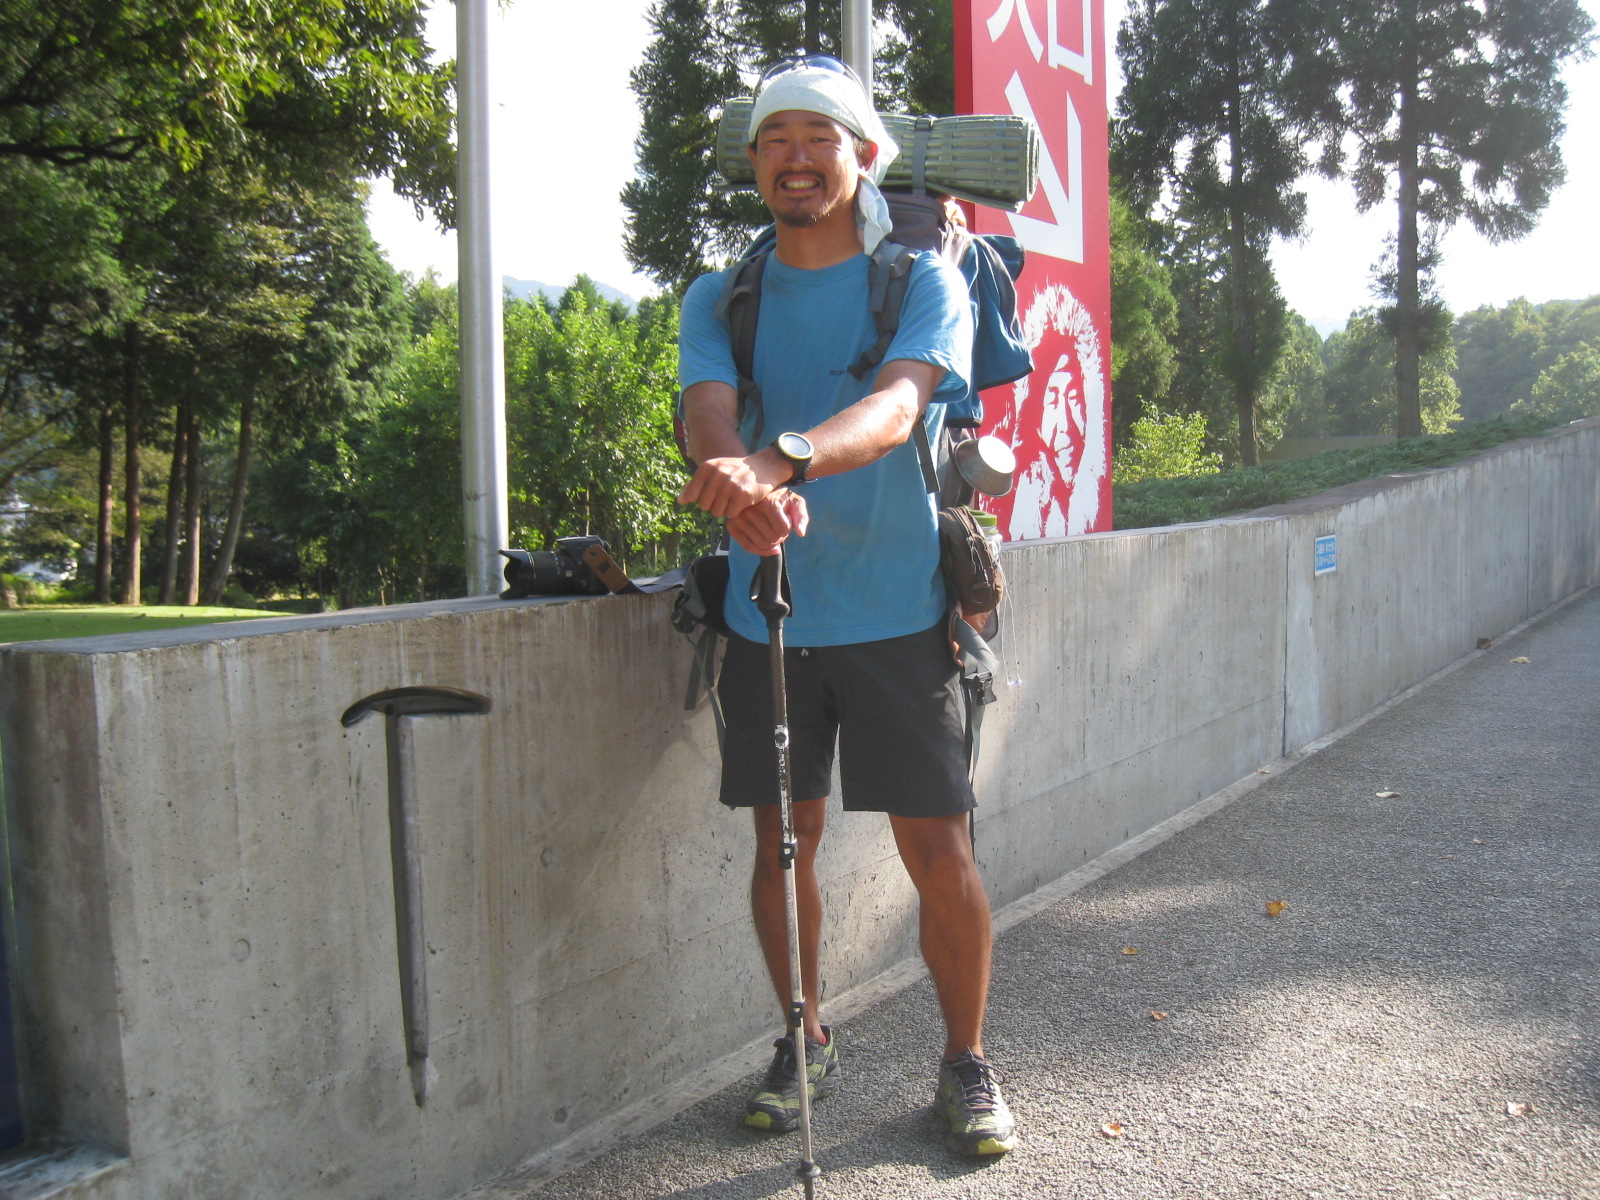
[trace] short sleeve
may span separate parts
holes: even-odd
[[[713,316],[724,282],[726,272],[703,275],[693,282],[684,297],[680,315],[678,379],[680,390],[702,382],[720,382],[736,387],[738,378],[732,355],[727,324]]]
[[[966,282],[958,270],[936,252],[924,252],[916,258],[896,334],[884,358],[885,363],[899,358],[929,362],[947,371],[937,388],[936,395],[966,394],[970,381],[973,322]]]

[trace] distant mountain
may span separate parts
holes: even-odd
[[[503,284],[515,298],[526,300],[536,295],[544,296],[552,303],[558,303],[566,290],[565,286],[558,286],[530,280],[521,280],[503,276]],[[631,310],[637,310],[637,302],[635,298],[596,280],[595,287],[599,294],[608,301],[621,301]]]

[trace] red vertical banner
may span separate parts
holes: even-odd
[[[1111,337],[1106,37],[1103,0],[955,0],[957,107],[964,113],[1010,113],[1034,119],[1045,143],[1039,186],[1033,198],[1016,214],[979,206],[975,212],[975,232],[1013,234],[1028,252],[1018,289],[1019,315],[1034,357],[1034,374],[984,394],[984,430],[1010,443],[1018,459],[1015,486],[1006,497],[983,500],[1007,540],[1062,536],[1111,528]]]

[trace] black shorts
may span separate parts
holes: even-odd
[[[909,817],[951,816],[976,807],[968,776],[963,700],[944,622],[916,634],[854,645],[784,649],[793,800],[812,800],[829,795],[835,749],[838,744],[844,810],[879,811]],[[778,803],[769,645],[731,636],[718,683],[727,722],[720,799],[731,808]]]

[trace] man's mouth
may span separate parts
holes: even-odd
[[[781,179],[778,185],[780,191],[792,194],[807,192],[821,187],[821,181],[815,177],[805,176],[792,176]]]

